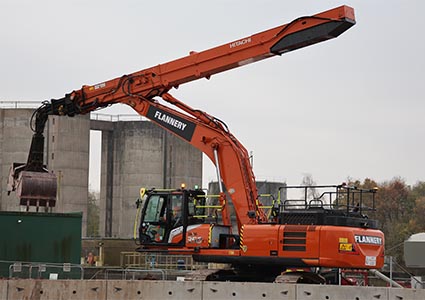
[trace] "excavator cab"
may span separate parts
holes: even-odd
[[[198,189],[194,190],[187,190],[183,189],[175,190],[159,190],[153,189],[146,192],[141,202],[142,210],[139,231],[139,241],[142,246],[150,245],[185,246],[186,235],[189,230],[199,225],[204,223],[206,197],[204,192]]]

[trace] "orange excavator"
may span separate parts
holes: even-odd
[[[347,210],[339,210],[332,204],[328,210],[322,206],[313,208],[306,199],[301,212],[288,213],[283,206],[275,206],[271,215],[266,214],[260,202],[247,150],[230,132],[224,122],[202,111],[193,108],[173,97],[169,91],[185,83],[202,78],[210,79],[212,75],[337,37],[355,24],[354,10],[347,6],[341,6],[312,16],[300,17],[289,23],[200,52],[192,52],[185,57],[90,86],[85,86],[66,95],[62,98],[46,101],[35,113],[35,131],[27,163],[14,165],[11,170],[9,184],[10,190],[20,190],[21,203],[53,203],[50,196],[56,192],[55,176],[43,166],[43,131],[48,115],[73,116],[83,114],[118,103],[127,104],[140,114],[194,146],[207,155],[216,166],[220,191],[218,201],[221,222],[199,217],[205,211],[206,195],[200,190],[189,190],[183,189],[171,191],[150,190],[145,192],[140,203],[142,210],[139,232],[140,246],[138,250],[182,254],[192,254],[196,260],[232,264],[239,274],[261,274],[268,277],[278,275],[284,266],[304,267],[363,268],[380,268],[383,264],[383,233],[376,229],[376,224],[359,213],[351,213],[347,202]],[[228,206],[229,200],[234,205],[237,233],[233,228]],[[349,196],[354,189],[341,184],[335,188],[338,195],[343,189]],[[305,221],[293,216],[305,214],[311,217],[312,212],[316,221]],[[172,212],[177,206],[181,207],[178,213]],[[36,174],[44,174],[43,181]],[[294,220],[286,223],[286,218]],[[248,276],[247,280],[256,278]]]

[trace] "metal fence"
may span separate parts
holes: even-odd
[[[155,280],[166,280],[169,276],[167,270],[157,269],[146,269],[128,268],[123,269],[106,269],[104,272],[104,279],[109,280],[115,280],[119,279],[124,280],[148,280],[146,279]]]
[[[10,101],[0,100],[0,108],[3,109],[28,109],[37,108],[41,106],[42,102],[38,101]]]
[[[104,121],[112,122],[133,121],[145,121],[149,119],[137,114],[121,114],[115,115],[109,114],[93,113],[94,112],[90,113],[90,118],[91,120]]]
[[[84,270],[82,266],[78,264],[64,263],[54,263],[32,262],[22,262],[0,261],[0,264],[4,267],[8,267],[8,272],[9,278],[36,279],[84,279]]]
[[[105,121],[111,122],[134,121],[147,121],[148,119],[140,115],[136,114],[108,114],[96,113],[92,112],[90,115],[90,120]],[[8,101],[0,100],[0,109],[35,109],[41,106],[42,102],[38,101]]]

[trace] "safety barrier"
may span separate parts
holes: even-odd
[[[376,287],[332,286],[314,285],[265,283],[209,282],[132,280],[30,280],[0,280],[0,298],[5,300],[20,299],[60,300],[65,299],[117,300],[126,299],[171,299],[204,300],[230,299],[234,300],[267,299],[307,300],[320,299],[348,299],[359,300],[368,299],[391,300],[425,300],[425,290]]]

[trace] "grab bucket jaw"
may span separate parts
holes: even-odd
[[[56,203],[57,193],[57,179],[56,174],[49,172],[22,171],[24,164],[18,164],[14,163],[10,170],[8,186],[8,193],[15,191],[21,205],[29,207],[29,206],[44,207],[48,208],[50,207],[54,207]]]

